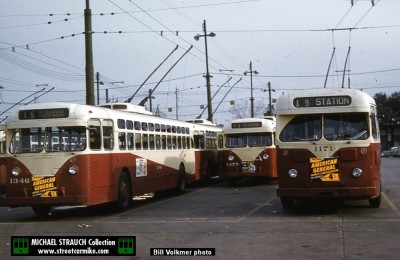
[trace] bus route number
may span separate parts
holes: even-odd
[[[322,107],[343,106],[347,106],[351,105],[352,101],[350,96],[330,96],[308,97],[301,97],[295,98],[293,99],[293,103],[294,107],[300,108],[305,107]]]

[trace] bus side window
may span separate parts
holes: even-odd
[[[139,133],[135,133],[135,146],[136,150],[141,150],[141,134]]]
[[[161,150],[161,136],[160,135],[156,135],[156,144],[155,142],[156,146],[156,150]]]
[[[149,144],[150,150],[154,150],[155,148],[155,140],[154,135],[149,135]]]
[[[168,150],[172,149],[172,139],[170,135],[168,135],[167,138],[167,146]]]
[[[185,149],[187,148],[187,139],[184,135],[182,138],[182,148]]]
[[[0,154],[4,154],[6,151],[6,138],[5,131],[0,131]]]
[[[202,135],[195,135],[194,138],[194,148],[197,149],[204,149],[205,147],[204,140],[204,136]]]
[[[178,136],[177,141],[177,147],[178,149],[182,149],[182,137],[180,136]]]
[[[378,131],[379,133],[378,120],[376,120],[376,113],[375,108],[376,107],[372,106],[370,115],[372,131],[372,135],[374,139],[378,139],[379,136]]]
[[[194,136],[194,148],[197,149],[203,149],[205,148],[205,144],[206,132],[204,131],[195,131]]]
[[[224,135],[220,134],[218,136],[218,148],[221,148],[219,149],[223,148],[223,136]]]
[[[113,126],[113,121],[111,120],[104,120],[103,123],[103,135],[104,149],[108,150],[112,150],[114,146]]]
[[[142,137],[142,146],[144,150],[148,150],[149,148],[149,141],[148,134],[143,134]]]
[[[126,133],[122,132],[119,132],[118,134],[119,146],[120,150],[125,150],[126,148]]]
[[[100,124],[100,120],[98,119],[90,119],[88,123],[89,123],[89,141],[90,149],[97,150],[99,150],[101,147],[101,137]]]
[[[128,133],[127,136],[128,149],[130,150],[134,149],[134,134],[132,133]]]
[[[161,139],[162,149],[165,150],[167,149],[167,146],[166,135],[162,135]]]

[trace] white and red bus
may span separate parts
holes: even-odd
[[[232,120],[228,125],[224,127],[222,133],[219,133],[218,141],[219,165],[219,179],[228,180],[234,186],[237,180],[245,178],[258,178],[273,179],[277,177],[276,160],[275,133],[276,122],[274,117],[266,118],[249,118]]]
[[[212,125],[197,124],[154,116],[140,107],[125,103],[115,104],[107,104],[108,108],[68,103],[43,103],[24,106],[15,111],[8,119],[3,131],[5,131],[6,148],[0,159],[0,206],[18,207],[29,206],[39,215],[47,215],[53,206],[68,205],[79,205],[88,206],[110,202],[114,203],[117,209],[125,210],[134,196],[175,188],[178,193],[183,193],[187,183],[200,179],[208,174],[208,168],[216,162],[216,143],[217,133],[222,129]],[[214,144],[203,147],[199,144]]]
[[[277,194],[280,198],[284,208],[291,208],[296,200],[312,198],[332,198],[342,201],[346,199],[368,199],[371,207],[380,207],[381,197],[380,158],[380,139],[377,116],[376,105],[374,99],[364,92],[350,89],[331,89],[326,88],[297,91],[283,94],[277,101],[275,108],[277,120],[277,143],[278,187]]]

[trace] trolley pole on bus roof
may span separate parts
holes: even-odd
[[[85,32],[85,51],[86,65],[85,69],[86,75],[86,104],[89,105],[95,105],[94,90],[94,72],[93,63],[92,40],[92,34],[91,15],[91,11],[89,5],[89,0],[86,0],[86,9],[84,10]]]

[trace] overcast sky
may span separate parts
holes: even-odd
[[[259,74],[253,76],[253,95],[257,106],[261,103],[268,104],[267,84],[271,81],[273,99],[290,90],[323,87],[334,47],[335,51],[327,82],[327,88],[341,88],[346,57],[350,46],[344,83],[345,88],[362,89],[372,95],[379,92],[392,93],[400,90],[400,0],[250,0],[246,1],[230,0],[91,0],[94,72],[99,72],[103,83],[100,87],[100,104],[105,103],[105,90],[108,89],[110,99],[123,102],[134,94],[143,82],[170,53],[178,45],[179,47],[133,98],[132,103],[137,104],[154,88],[174,63],[193,45],[192,49],[178,63],[154,92],[153,111],[157,107],[171,118],[175,118],[177,104],[179,119],[184,120],[197,117],[202,111],[199,106],[207,103],[205,73],[206,69],[204,37],[197,41],[193,37],[202,33],[202,23],[206,20],[208,33],[214,32],[216,36],[207,38],[213,100],[213,109],[220,105],[214,116],[214,123],[223,123],[231,118],[229,111],[231,99],[237,104],[248,102],[251,95],[250,76],[244,76],[242,72],[249,71],[249,62]],[[60,101],[85,103],[85,55],[84,18],[85,0],[15,0],[1,1],[0,20],[0,114],[18,102],[25,103],[40,95],[37,102]],[[7,116],[7,112],[0,116],[0,121]],[[233,77],[225,86],[221,87],[229,78]],[[203,118],[208,117],[205,110]],[[46,89],[35,95],[42,88]]]

